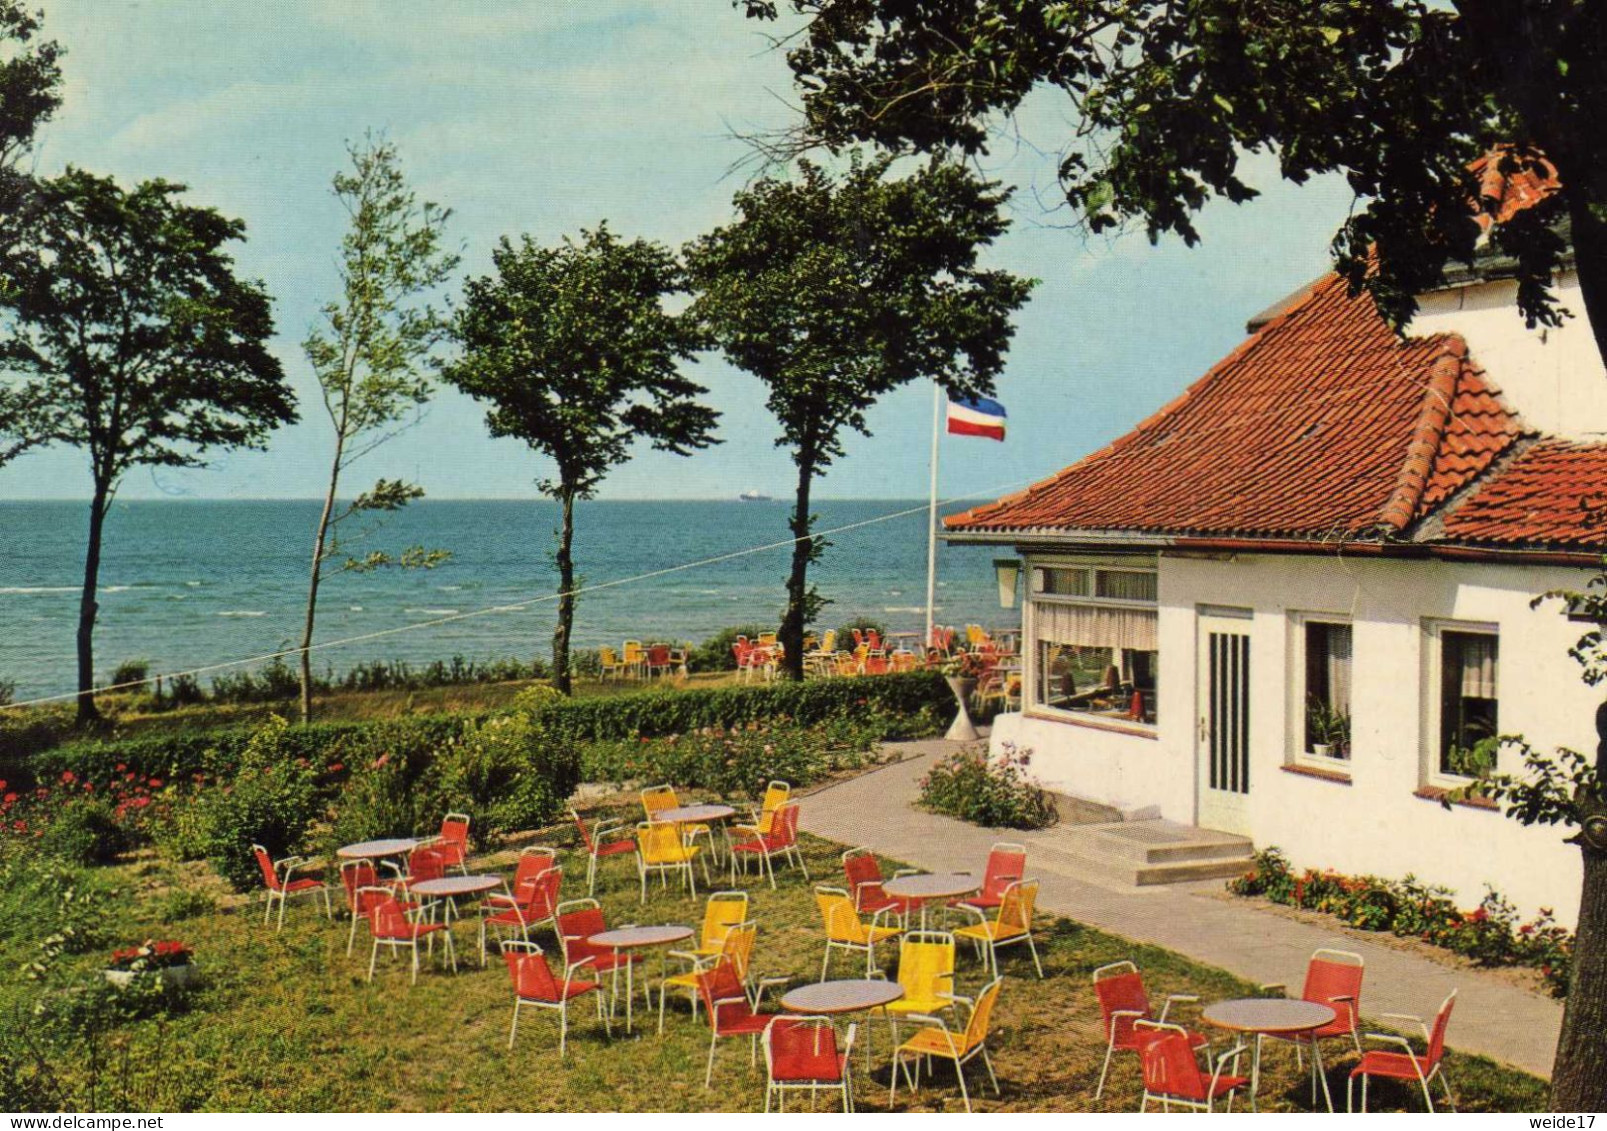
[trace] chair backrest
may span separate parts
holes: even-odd
[[[552,915],[558,905],[562,882],[562,868],[554,866],[543,870],[531,881],[517,891],[515,896],[526,919],[536,918],[544,919]]]
[[[624,662],[628,664],[640,663],[644,657],[643,646],[639,640],[625,640],[623,644],[623,654]]]
[[[864,645],[865,641],[865,636],[863,630],[857,627],[851,629],[852,635],[856,648]]]
[[[1336,1010],[1337,1019],[1353,1030],[1358,1025],[1360,996],[1365,968],[1364,960],[1360,954],[1321,947],[1314,952],[1309,964],[1302,995],[1302,999],[1330,1006]]]
[[[939,931],[911,931],[902,938],[900,944],[897,979],[904,992],[905,999],[912,1001],[932,1001],[940,994],[954,993],[953,980],[955,965],[955,941],[952,933]]]
[[[756,943],[758,927],[756,923],[751,920],[730,927],[723,940],[720,961],[730,963],[742,979],[747,979]]]
[[[425,845],[413,849],[408,858],[408,878],[413,881],[437,879],[444,877],[446,865],[444,854],[433,847]]]
[[[637,825],[636,834],[638,854],[647,865],[683,863],[687,858],[678,825],[670,822],[642,822]]]
[[[1200,1068],[1187,1033],[1179,1027],[1145,1022],[1140,1024],[1141,1031],[1139,1048],[1145,1091],[1153,1095],[1175,1097],[1198,1102],[1206,1099],[1208,1084]]]
[[[640,795],[645,813],[650,820],[657,813],[680,806],[677,795],[672,786],[665,784],[644,789]]]
[[[582,958],[600,953],[601,949],[589,943],[590,937],[608,930],[605,916],[597,900],[587,898],[562,902],[556,908],[555,921],[566,964],[570,965]]]
[[[772,1021],[763,1032],[767,1072],[772,1081],[813,1081],[826,1083],[842,1081],[843,1064],[839,1057],[835,1027],[829,1018],[816,1016],[784,1017]]]
[[[529,846],[519,855],[512,886],[515,897],[523,902],[526,897],[521,894],[533,885],[543,873],[556,867],[556,854],[554,850],[541,846]]]
[[[967,1023],[965,1038],[965,1044],[968,1049],[984,1042],[989,1033],[992,1013],[1003,984],[1002,977],[996,977],[993,981],[984,986],[977,995],[973,1009]]]
[[[836,659],[836,674],[840,676],[859,674],[858,667],[858,660],[852,653],[839,653]]]
[[[1001,928],[1008,930],[1030,931],[1035,902],[1039,887],[1038,880],[1028,880],[1011,883],[1002,894],[998,921]]]
[[[589,829],[584,820],[576,809],[571,805],[569,812],[579,834],[583,848],[589,856],[595,850],[596,846]]]
[[[772,812],[790,799],[791,787],[789,782],[778,780],[772,780],[767,785],[761,805],[761,812]]]
[[[800,808],[797,802],[788,801],[775,810],[772,818],[770,836],[776,847],[790,846],[796,842],[798,830]]]
[[[261,871],[267,888],[277,892],[280,888],[280,880],[272,859],[266,848],[260,845],[254,844],[251,849]]]
[[[534,943],[510,940],[501,943],[501,950],[512,980],[515,995],[521,999],[555,1003],[562,999],[562,991],[540,947]]]
[[[901,673],[916,671],[918,665],[918,659],[913,652],[901,649],[891,656],[893,671]]]
[[[348,860],[340,863],[340,877],[346,897],[348,908],[357,913],[357,892],[364,887],[379,887],[378,875],[373,863],[368,860]]]
[[[1097,968],[1093,974],[1093,985],[1100,1008],[1103,1032],[1107,1041],[1114,1042],[1129,1035],[1136,1020],[1150,1018],[1152,1011],[1142,977],[1135,964],[1130,961],[1122,961]],[[1137,1013],[1137,1017],[1123,1016],[1117,1018],[1116,1013]]]
[[[889,670],[889,661],[885,653],[875,648],[867,652],[864,662],[866,674],[875,675],[887,674]]]
[[[868,934],[847,892],[838,888],[820,886],[815,889],[816,902],[823,919],[828,939],[833,941],[863,944],[867,941]]]
[[[701,931],[700,945],[711,950],[720,949],[730,928],[747,920],[748,895],[741,891],[719,891],[711,894],[706,904]]]
[[[392,889],[377,884],[359,886],[350,895],[348,901],[354,916],[370,919],[375,908],[394,896]]]
[[[759,633],[757,637],[757,642],[758,646],[766,648],[774,647],[778,642],[778,633],[773,631]]]
[[[601,644],[598,648],[599,660],[600,664],[605,667],[611,667],[616,666],[620,663],[619,654],[610,646]]]
[[[648,647],[647,663],[651,666],[667,666],[670,661],[670,649],[668,645],[656,644]]]
[[[819,650],[830,653],[836,651],[836,643],[838,633],[836,629],[830,629],[825,631],[820,642]]]
[[[877,629],[872,628],[867,630],[865,637],[865,642],[872,651],[881,650],[883,646],[880,633]]]
[[[1001,842],[993,845],[990,851],[985,870],[982,894],[996,897],[1001,896],[1009,884],[1024,879],[1027,850],[1024,845]]]
[[[1444,1053],[1446,1031],[1458,991],[1453,989],[1442,1003],[1431,1026],[1426,1055],[1426,1063],[1422,1071],[1426,1073],[1439,1063]]]
[[[844,853],[842,859],[845,875],[856,906],[863,906],[866,897],[878,900],[887,898],[882,888],[883,877],[878,860],[868,848],[855,848]]]
[[[439,836],[442,841],[460,848],[467,848],[471,821],[470,815],[456,812],[449,812],[442,820]]]
[[[409,925],[406,906],[390,892],[386,891],[384,896],[375,900],[368,912],[371,932],[377,939],[406,937],[409,932]]]
[[[712,968],[696,974],[697,988],[711,1026],[718,1030],[723,1026],[744,1020],[753,1015],[743,984],[743,976],[727,958],[721,957]],[[716,1009],[715,1002],[729,1002]]]

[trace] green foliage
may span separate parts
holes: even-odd
[[[150,661],[143,659],[131,659],[123,661],[116,666],[108,678],[108,683],[124,693],[132,693],[144,690],[150,671]]]
[[[162,923],[173,923],[212,914],[217,910],[217,902],[208,892],[188,887],[179,886],[171,889],[164,895],[158,906],[158,917]]]
[[[929,810],[982,826],[1028,829],[1046,828],[1059,818],[1052,798],[1026,774],[1030,752],[1006,751],[1004,758],[991,759],[985,747],[962,749],[934,765],[920,782],[920,804]]]
[[[762,633],[776,631],[776,627],[756,624],[746,624],[722,629],[689,652],[687,663],[689,671],[696,672],[727,671],[736,669],[736,662],[733,647],[738,636],[746,636],[751,642]]]
[[[867,434],[867,413],[884,395],[913,380],[933,380],[952,394],[989,393],[1013,333],[1010,318],[1026,301],[1034,281],[978,266],[978,254],[1009,227],[1002,209],[1010,194],[956,164],[934,162],[900,179],[888,179],[891,158],[862,160],[856,153],[840,178],[805,160],[791,179],[764,178],[736,193],[737,220],[689,244],[685,257],[699,293],[691,311],[710,331],[729,361],[764,383],[767,407],[778,423],[777,444],[788,448],[800,474],[789,526],[795,539],[781,632],[789,673],[801,679],[804,626],[815,621],[823,603],[806,578],[824,545],[813,536],[812,482],[842,454],[845,433]]]
[[[44,835],[38,842],[41,851],[76,864],[84,865],[109,863],[131,846],[129,834],[120,823],[110,801],[83,796],[74,798],[58,807],[44,827]]]
[[[1549,910],[1542,910],[1534,920],[1520,924],[1516,910],[1501,894],[1489,888],[1478,907],[1466,912],[1457,907],[1448,888],[1423,883],[1411,874],[1400,880],[1347,876],[1328,870],[1308,869],[1297,874],[1281,850],[1273,847],[1257,852],[1249,871],[1227,883],[1228,891],[1242,896],[1262,896],[1275,903],[1333,915],[1352,927],[1421,939],[1488,966],[1526,965],[1538,968],[1554,996],[1566,996],[1573,952],[1573,935],[1557,925]]]
[[[887,630],[885,623],[869,617],[862,616],[846,622],[838,629],[837,641],[839,649],[851,649],[853,644],[853,634],[856,629],[865,634],[873,631],[880,637],[885,638]]]
[[[194,802],[199,846],[212,865],[238,891],[254,890],[262,884],[261,872],[250,850],[253,843],[263,845],[275,859],[302,850],[309,826],[321,810],[315,772],[307,759],[295,756],[293,745],[285,740],[290,724],[276,715],[249,736],[227,785],[201,791]]]

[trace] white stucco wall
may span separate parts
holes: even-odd
[[[1430,618],[1494,624],[1500,630],[1500,728],[1505,733],[1524,733],[1536,747],[1594,749],[1593,716],[1599,693],[1585,686],[1566,650],[1581,632],[1552,606],[1530,609],[1531,597],[1550,588],[1580,586],[1589,571],[1482,564],[1241,555],[1231,561],[1163,558],[1160,564],[1160,724],[1156,738],[1127,735],[1057,720],[1009,715],[996,724],[994,743],[1011,740],[1034,749],[1032,770],[1049,788],[1121,807],[1158,804],[1167,818],[1196,821],[1196,610],[1203,605],[1251,609],[1250,833],[1258,847],[1278,845],[1298,864],[1397,878],[1407,873],[1454,888],[1465,907],[1474,905],[1489,882],[1529,914],[1548,905],[1570,926],[1577,915],[1581,860],[1556,829],[1524,828],[1499,813],[1459,806],[1446,812],[1437,802],[1414,796],[1427,765],[1424,622]],[[1293,615],[1299,612],[1345,613],[1353,624],[1352,750],[1349,785],[1285,772],[1294,754]]]
[[[1560,304],[1574,315],[1558,328],[1528,330],[1515,304],[1516,284],[1508,280],[1420,295],[1420,311],[1408,330],[1413,335],[1459,332],[1467,342],[1474,358],[1529,424],[1546,433],[1577,440],[1600,440],[1607,436],[1607,378],[1580,295],[1576,272],[1568,272],[1560,277],[1556,293]]]

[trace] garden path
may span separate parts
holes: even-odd
[[[1453,1047],[1491,1057],[1544,1077],[1549,1075],[1562,1015],[1561,1003],[1511,984],[1496,974],[1442,965],[1420,956],[1272,913],[1244,902],[1219,900],[1220,880],[1174,886],[1128,887],[1079,877],[1029,853],[1037,833],[983,828],[914,808],[919,780],[934,760],[962,745],[938,740],[894,744],[903,759],[801,797],[801,825],[809,832],[933,870],[979,869],[993,841],[1005,839],[1028,845],[1030,874],[1041,880],[1040,908],[1128,938],[1165,947],[1259,983],[1282,981],[1298,990],[1311,952],[1322,945],[1363,953],[1367,967],[1363,1017],[1391,1011],[1430,1017],[1452,987],[1461,990],[1448,1041]]]

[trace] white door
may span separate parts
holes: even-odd
[[[1199,824],[1203,827],[1249,836],[1248,799],[1250,785],[1250,619],[1229,616],[1203,615],[1198,618],[1199,643],[1198,692]]]

